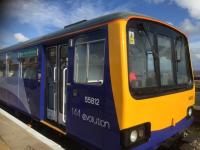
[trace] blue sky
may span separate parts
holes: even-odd
[[[57,30],[61,29],[66,25],[85,19],[89,19],[114,12],[123,11],[128,11],[141,13],[162,20],[175,26],[179,28],[185,32],[189,37],[190,47],[192,54],[193,66],[196,70],[200,70],[200,0],[16,0],[5,0],[0,6],[1,15],[0,26],[0,48],[6,47],[29,39],[53,32]]]

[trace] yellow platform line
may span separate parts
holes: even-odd
[[[55,130],[60,133],[64,135],[68,134],[59,128],[51,124],[44,120],[41,120],[40,122],[45,125],[53,129],[54,130]]]

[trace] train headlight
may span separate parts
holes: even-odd
[[[151,133],[150,128],[150,123],[147,123],[143,124],[121,131],[121,143],[124,148],[128,148],[130,147],[137,146],[137,145],[145,143],[149,138]]]
[[[187,116],[188,114],[188,117],[191,117],[193,113],[193,110],[192,107],[188,108],[187,114],[188,112]]]
[[[134,130],[130,132],[130,141],[133,143],[137,140],[138,136],[138,132],[135,130]]]

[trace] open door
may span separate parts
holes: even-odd
[[[68,71],[67,67],[68,65],[68,58],[67,53],[68,49],[67,45],[58,45],[60,46],[55,46],[46,48],[46,56],[47,60],[46,77],[47,77],[46,82],[46,103],[47,101],[46,109],[47,119],[51,121],[55,122],[60,125],[64,125],[65,127],[66,117],[66,103],[67,99],[66,92],[66,87]]]

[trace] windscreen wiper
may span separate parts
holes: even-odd
[[[150,38],[149,37],[148,33],[147,33],[146,29],[145,29],[143,24],[138,24],[138,26],[137,26],[139,30],[144,32],[146,37],[147,37],[147,40],[151,48],[153,47],[153,49],[151,49],[152,53],[153,53],[154,57],[158,58],[159,56],[156,52],[154,47],[155,47],[152,43]]]

